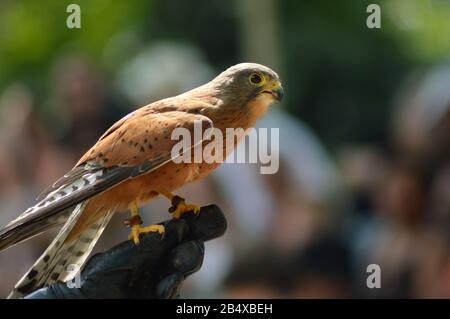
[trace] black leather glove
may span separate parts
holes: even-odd
[[[81,274],[81,283],[80,288],[70,288],[64,283],[59,283],[37,290],[24,298],[29,299],[99,298],[178,298],[180,286],[187,276],[199,270],[202,264],[204,255],[204,242],[221,236],[226,230],[227,223],[222,211],[215,205],[202,207],[199,214],[185,213],[181,219],[164,222],[165,234],[152,233],[141,235],[140,245],[136,245],[131,241],[126,241],[106,251],[95,255],[89,259]]]

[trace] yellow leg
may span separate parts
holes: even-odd
[[[171,201],[172,205],[173,206],[169,208],[169,211],[175,219],[179,219],[182,215],[183,214],[187,212],[192,212],[196,214],[200,212],[200,208],[198,206],[190,204],[186,204],[184,199],[179,196],[173,194],[166,190],[162,190],[158,192]]]
[[[152,225],[144,227],[140,225],[142,222],[138,214],[138,210],[137,205],[134,200],[129,207],[131,214],[131,218],[125,222],[131,226],[131,232],[128,238],[129,240],[133,240],[137,246],[140,242],[140,234],[144,233],[157,232],[163,234],[165,230],[163,225]]]

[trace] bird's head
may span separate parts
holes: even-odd
[[[212,82],[217,87],[222,99],[226,102],[235,103],[242,105],[246,105],[254,101],[258,101],[268,105],[275,100],[280,102],[284,96],[284,92],[278,75],[274,71],[267,67],[259,64],[251,63],[240,63],[229,68],[217,76]]]

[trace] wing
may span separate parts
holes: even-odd
[[[171,140],[171,134],[174,129],[183,127],[193,132],[195,126],[201,123],[202,131],[201,138],[193,142],[192,147],[203,142],[204,131],[212,127],[212,121],[203,115],[193,114],[177,111],[169,111],[162,113],[156,113],[144,107],[121,120],[103,135],[99,140],[80,160],[73,170],[56,182],[36,205],[30,208],[0,231],[0,250],[28,238],[27,231],[32,230],[33,235],[40,232],[35,225],[44,225],[48,228],[48,221],[67,209],[115,186],[125,181],[150,172],[172,161],[172,147],[179,141]],[[20,239],[16,234],[21,234]]]
[[[159,113],[150,113],[145,107],[139,112],[134,112],[123,121],[121,125],[115,127],[114,131],[107,131],[100,139],[79,161],[77,166],[90,162],[94,162],[104,168],[115,166],[126,167],[141,165],[146,160],[159,157],[170,158],[172,147],[179,141],[175,140],[171,140],[172,131],[177,128],[184,128],[193,133],[195,124],[201,124],[202,133],[213,126],[212,121],[206,116],[177,111],[170,111]],[[194,144],[201,142],[201,138],[190,142]]]

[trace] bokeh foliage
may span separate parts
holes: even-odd
[[[310,1],[283,0],[277,2],[282,71],[287,93],[287,108],[314,128],[331,149],[345,141],[368,142],[382,138],[385,133],[391,100],[403,80],[413,70],[445,59],[450,54],[450,0],[392,0],[376,1],[382,7],[382,29],[370,31],[365,25],[367,5],[375,1]],[[29,85],[38,98],[44,98],[51,90],[51,84],[48,80],[52,62],[65,51],[78,51],[87,55],[112,74],[130,57],[146,44],[159,40],[190,42],[197,46],[217,70],[240,61],[242,55],[239,45],[240,38],[239,19],[246,19],[239,14],[239,1],[203,0],[131,1],[109,0],[40,0],[1,0],[0,8],[0,89],[15,81],[21,81]],[[82,9],[82,29],[69,30],[65,26],[66,8],[69,3],[78,3]],[[253,31],[258,33],[258,25]]]

